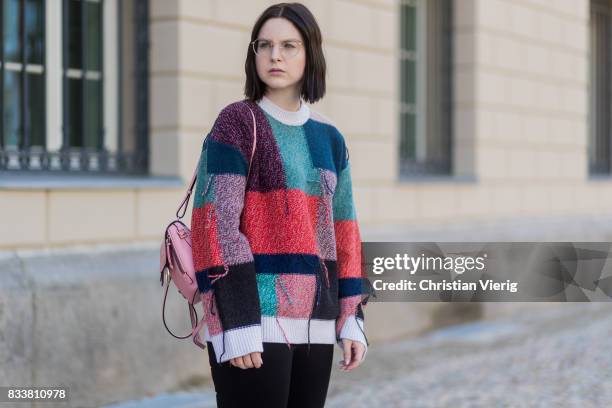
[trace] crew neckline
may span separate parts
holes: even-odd
[[[303,125],[308,119],[310,115],[310,110],[308,106],[301,97],[300,100],[300,108],[296,111],[291,111],[283,109],[266,96],[263,96],[257,103],[261,108],[271,116],[280,122],[286,124],[286,125],[297,126]]]

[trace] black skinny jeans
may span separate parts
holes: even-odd
[[[324,407],[330,379],[334,344],[310,344],[310,352],[308,352],[308,344],[292,344],[290,350],[286,343],[263,343],[262,364],[260,368],[242,369],[234,366],[228,361],[220,364],[216,363],[212,342],[207,342],[210,366],[216,394],[218,408],[255,408],[259,407],[274,408],[315,408]]]

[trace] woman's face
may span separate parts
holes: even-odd
[[[268,88],[277,90],[293,87],[299,90],[305,67],[306,57],[303,41],[300,33],[290,21],[280,18],[271,18],[266,21],[261,28],[257,39],[271,40],[271,47],[265,52],[260,52],[255,57],[257,74],[262,81],[266,84]],[[301,42],[298,46],[297,53],[291,57],[283,55],[281,49],[281,45],[289,40],[296,40]],[[271,72],[272,69],[279,69],[283,72]]]

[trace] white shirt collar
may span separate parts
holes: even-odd
[[[302,126],[309,118],[310,114],[310,110],[307,104],[300,97],[300,107],[298,111],[289,111],[282,108],[273,102],[268,97],[264,96],[257,103],[262,109],[277,120],[285,124],[295,126]]]

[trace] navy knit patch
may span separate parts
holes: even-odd
[[[203,293],[208,292],[211,288],[211,281],[208,275],[208,270],[212,274],[216,274],[224,272],[222,267],[216,267],[214,268],[210,268],[205,271],[196,271],[196,279],[199,291]]]
[[[362,290],[362,279],[364,279],[360,277],[358,278],[343,278],[339,279],[339,297],[341,298],[348,297],[363,293]]]
[[[247,174],[248,164],[238,149],[233,146],[210,139],[207,143],[207,173],[223,174],[226,173],[246,175]]]
[[[304,254],[295,253],[291,254],[254,254],[255,265],[257,273],[280,274],[284,273],[311,274],[319,273],[321,267],[319,263],[319,259],[316,255],[310,254]]]
[[[314,167],[319,167],[333,171],[337,174],[346,166],[345,161],[345,143],[343,137],[337,129],[330,125],[312,120],[308,120],[304,125],[304,129]]]

